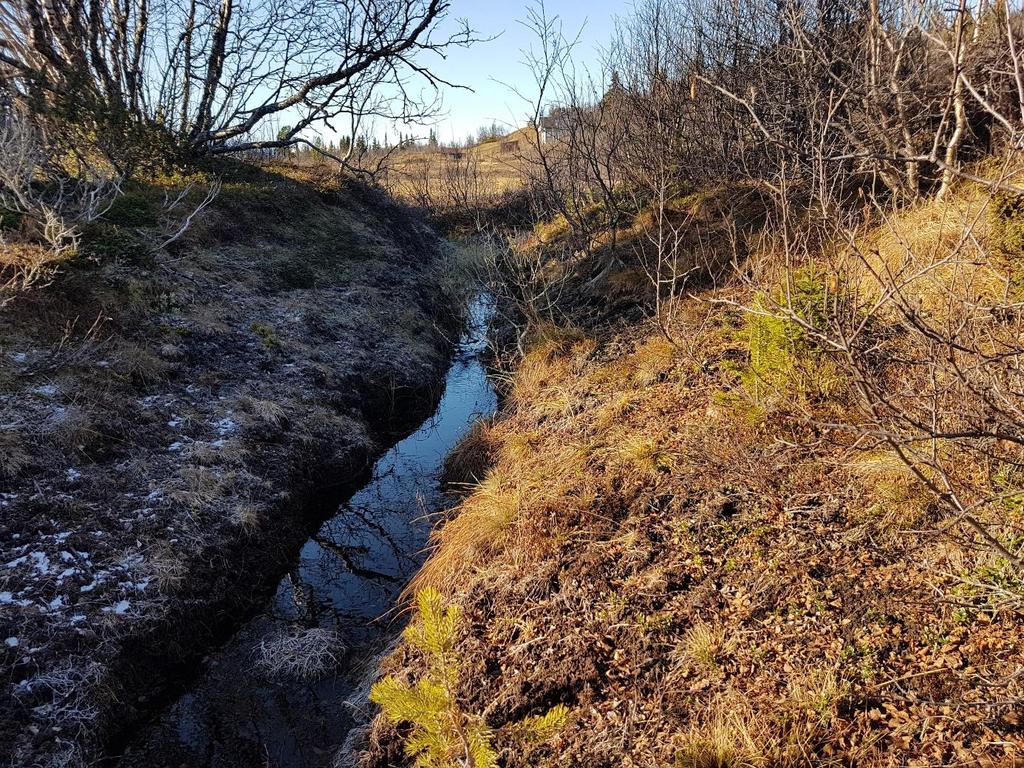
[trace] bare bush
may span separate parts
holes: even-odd
[[[65,161],[58,157],[42,126],[34,122],[25,111],[15,108],[0,113],[0,214],[13,220],[10,228],[0,236],[0,269],[3,288],[18,290],[43,282],[52,277],[57,266],[75,254],[78,248],[82,225],[96,220],[106,212],[120,191],[121,177],[104,172],[82,161],[77,162],[73,173],[68,171]]]

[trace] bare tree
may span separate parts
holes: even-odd
[[[191,151],[220,153],[297,144],[308,127],[344,125],[351,138],[347,158],[364,121],[375,117],[416,122],[437,112],[437,87],[445,83],[432,69],[427,58],[474,39],[464,22],[449,35],[436,32],[451,8],[448,0],[191,0],[181,4],[166,0],[22,0],[4,4],[0,14],[0,70],[21,103],[60,112],[63,117],[96,120],[125,131],[143,126],[168,133]],[[271,117],[287,113],[291,125],[281,136],[261,137],[260,132]]]

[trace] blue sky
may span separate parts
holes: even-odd
[[[462,140],[477,128],[494,120],[501,124],[517,127],[523,124],[528,108],[500,83],[512,83],[522,86],[530,82],[529,75],[522,63],[521,49],[529,47],[532,35],[518,22],[526,18],[528,4],[523,0],[452,0],[452,8],[445,26],[450,26],[455,19],[464,19],[483,37],[498,36],[494,40],[478,43],[469,48],[451,50],[447,59],[433,68],[446,79],[470,87],[472,91],[444,89],[445,115],[439,120],[436,129],[440,141]],[[569,0],[546,0],[547,15],[561,18],[566,35],[572,37],[582,28],[580,43],[574,59],[588,66],[596,66],[600,59],[600,50],[611,39],[616,16],[626,16],[632,8],[631,0],[592,0],[586,3]]]

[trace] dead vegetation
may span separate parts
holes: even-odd
[[[410,589],[439,588],[464,616],[455,650],[469,665],[459,677],[458,700],[485,712],[505,766],[565,765],[781,766],[1012,765],[1024,759],[1021,725],[1022,581],[1012,559],[1021,555],[1020,458],[994,435],[972,450],[974,436],[934,435],[924,462],[907,462],[888,440],[865,440],[864,380],[921,420],[963,419],[997,390],[974,384],[989,357],[945,369],[913,327],[907,313],[879,311],[865,325],[874,341],[855,367],[825,332],[848,313],[850,293],[877,298],[898,274],[905,305],[963,329],[981,305],[1004,302],[1002,311],[983,311],[989,350],[1016,350],[1015,305],[1005,304],[1012,267],[998,254],[987,227],[962,228],[987,210],[977,188],[966,184],[941,201],[924,202],[858,229],[839,262],[806,254],[797,271],[779,270],[779,243],[751,228],[747,242],[750,269],[722,281],[716,290],[675,299],[656,323],[590,323],[586,310],[575,328],[530,325],[514,372],[507,377],[504,415],[473,434],[451,462],[473,466],[471,492],[434,534],[430,557]],[[534,751],[514,748],[499,736],[506,721],[556,703],[570,707],[569,724],[559,737]],[[378,723],[365,764],[394,765],[397,732]],[[578,272],[566,280],[566,296],[601,295],[604,284],[579,279]],[[941,494],[947,488],[965,498],[988,540]],[[417,656],[404,648],[384,665],[386,671],[420,668]],[[998,390],[1008,414],[1018,402],[1009,383]],[[935,375],[957,387],[938,397]],[[478,476],[476,457],[491,456],[488,473]],[[900,270],[871,267],[883,258]]]

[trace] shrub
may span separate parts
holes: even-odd
[[[764,406],[786,394],[812,399],[833,394],[841,380],[838,368],[818,345],[802,323],[787,313],[791,312],[801,321],[814,328],[826,328],[831,293],[825,282],[813,268],[804,268],[793,272],[788,292],[780,286],[770,294],[760,293],[755,297],[752,310],[746,314],[744,330],[749,351],[749,365],[741,371],[742,384],[757,406]]]
[[[405,751],[420,768],[497,768],[498,754],[493,744],[495,733],[480,716],[464,712],[454,695],[460,674],[460,659],[454,646],[460,615],[455,605],[445,606],[439,592],[428,587],[416,594],[418,617],[404,632],[405,639],[424,655],[426,662],[425,674],[413,686],[403,683],[388,675],[371,688],[370,700],[380,706],[386,718],[394,724],[412,723],[412,730],[405,743]],[[508,727],[508,735],[523,744],[542,742],[554,736],[565,725],[569,710],[560,704],[542,715],[525,718]]]
[[[405,632],[405,639],[423,653],[427,662],[426,674],[414,685],[406,685],[389,676],[376,683],[371,690],[370,699],[381,707],[386,718],[394,723],[409,722],[413,724],[413,730],[405,745],[406,754],[414,758],[417,766],[436,768],[458,768],[465,765],[474,768],[497,768],[497,754],[492,744],[493,732],[481,718],[462,713],[453,693],[459,677],[459,660],[453,646],[459,617],[458,607],[453,606],[443,607],[441,595],[434,589],[426,589],[417,594],[418,618]]]

